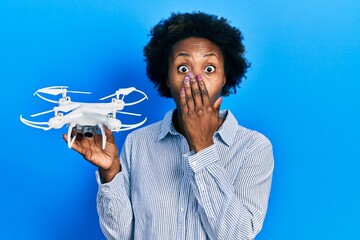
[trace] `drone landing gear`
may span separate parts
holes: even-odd
[[[95,136],[97,133],[97,131],[99,128],[102,136],[102,149],[105,149],[106,143],[106,139],[105,128],[103,124],[99,123],[98,126],[82,126],[74,124],[71,124],[68,128],[68,147],[71,148],[75,140],[76,140],[77,134],[81,134],[85,137],[87,138],[91,138]],[[76,132],[73,138],[71,138],[71,134],[74,128],[75,126],[76,128]]]

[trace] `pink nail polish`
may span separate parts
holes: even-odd
[[[202,81],[202,79],[201,75],[197,75],[196,78],[197,76],[198,81]]]
[[[183,88],[185,87],[181,88],[181,94],[184,94],[185,92],[185,88]]]
[[[191,78],[195,78],[194,74],[191,72],[189,72],[189,77]]]
[[[185,83],[188,84],[189,84],[190,80],[188,76],[186,76],[184,80]]]

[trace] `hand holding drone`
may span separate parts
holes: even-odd
[[[115,93],[100,99],[103,100],[113,97],[111,102],[103,103],[72,102],[67,93],[71,93],[90,94],[90,92],[72,91],[67,90],[68,86],[56,86],[52,87],[47,87],[38,90],[33,94],[46,101],[57,104],[59,105],[50,110],[31,115],[31,117],[34,117],[54,112],[54,117],[52,117],[46,122],[36,122],[25,119],[20,115],[20,121],[31,127],[46,130],[62,128],[65,124],[68,124],[68,132],[67,137],[68,147],[71,148],[78,134],[82,134],[84,137],[91,138],[100,130],[102,137],[102,149],[105,149],[106,139],[105,127],[112,131],[118,132],[133,129],[140,126],[146,122],[147,118],[136,124],[123,124],[120,120],[115,117],[117,113],[135,116],[141,116],[140,114],[121,111],[124,107],[137,104],[148,98],[145,93],[133,87],[127,88],[120,88]],[[143,96],[140,100],[128,103],[124,102],[124,97],[133,92],[138,92]],[[58,101],[52,100],[45,97],[41,94],[57,95],[61,94],[62,96]],[[71,138],[71,132],[76,131],[75,135]]]

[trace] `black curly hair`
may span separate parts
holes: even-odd
[[[219,18],[215,15],[211,15],[203,12],[194,12],[192,13],[172,13],[168,19],[162,20],[152,28],[149,34],[151,38],[149,42],[144,48],[143,52],[145,57],[147,75],[157,88],[160,96],[171,97],[171,93],[166,84],[166,80],[168,76],[169,58],[171,54],[172,48],[178,41],[191,37],[199,37],[207,39],[216,44],[222,52],[224,59],[224,67],[226,78],[226,83],[222,90],[221,95],[226,96],[232,93],[236,93],[236,88],[238,87],[251,64],[244,57],[245,48],[242,42],[243,38],[242,34],[237,28],[230,26],[227,20],[223,17]]]

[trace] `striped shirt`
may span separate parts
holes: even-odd
[[[253,239],[261,229],[266,213],[271,184],[274,163],[271,143],[266,137],[259,133],[239,126],[234,116],[229,110],[221,111],[220,116],[225,119],[222,125],[213,135],[214,144],[196,153],[190,150],[185,137],[177,132],[172,122],[173,109],[167,113],[163,120],[132,132],[127,137],[120,155],[122,170],[110,183],[101,184],[98,170],[96,174],[99,187],[97,197],[97,206],[101,228],[107,239],[139,239],[154,240],[191,239],[195,240],[210,239],[238,240],[243,239]]]

